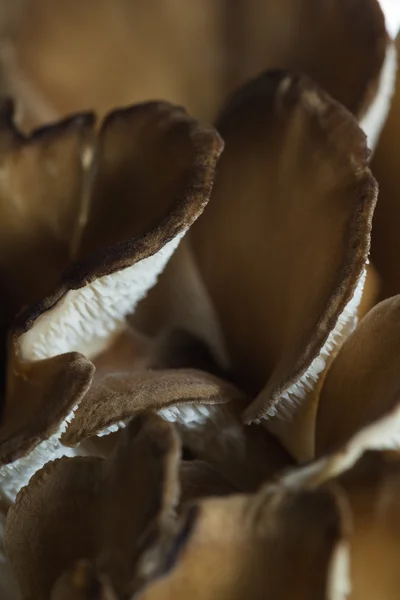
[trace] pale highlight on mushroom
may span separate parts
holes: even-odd
[[[327,596],[328,600],[347,600],[351,591],[350,568],[350,554],[348,541],[344,540],[338,544],[332,558],[328,582],[328,587]]]
[[[390,109],[392,98],[394,93],[397,70],[397,52],[394,44],[390,41],[387,46],[385,59],[380,73],[378,86],[374,98],[367,111],[362,117],[360,121],[360,126],[367,136],[368,144],[370,148],[375,149]]]

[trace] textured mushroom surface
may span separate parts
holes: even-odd
[[[139,546],[146,531],[150,525],[158,531],[172,526],[175,506],[178,502],[179,484],[179,443],[171,426],[159,417],[150,415],[135,420],[126,430],[114,452],[106,459],[91,457],[64,458],[49,463],[33,477],[28,487],[22,490],[8,515],[5,539],[5,547],[24,596],[37,600],[47,599],[54,584],[64,571],[81,558],[96,560],[99,568],[105,571],[119,591],[130,585]],[[56,538],[60,544],[58,550],[53,546]]]
[[[336,450],[347,443],[354,444],[360,449],[362,445],[366,447],[389,448],[399,447],[400,439],[400,399],[399,395],[400,343],[399,329],[400,319],[400,297],[396,296],[380,303],[363,318],[356,329],[343,345],[326,378],[320,398],[316,424],[316,451],[318,456]]]
[[[400,298],[397,294],[395,215],[397,93],[381,145],[375,147],[392,98],[397,46],[388,35],[378,0],[175,0],[0,1],[0,92],[14,96],[0,101],[0,600],[384,600],[397,600],[399,587],[400,403]],[[378,188],[372,163],[383,181],[375,247],[369,258]]]
[[[148,409],[160,411],[169,420],[180,420],[185,424],[196,426],[197,422],[207,421],[210,405],[224,403],[243,398],[243,394],[229,383],[205,372],[185,369],[156,370],[146,369],[131,372],[117,372],[108,374],[94,382],[91,388],[84,398],[76,412],[74,418],[62,437],[62,441],[66,444],[75,445],[89,437],[106,431],[116,423],[124,423],[138,413]]]
[[[364,281],[365,265],[369,249],[371,221],[376,199],[376,184],[368,167],[368,154],[364,136],[349,113],[307,79],[279,71],[265,73],[236,92],[221,113],[217,126],[226,143],[220,163],[210,205],[191,232],[196,260],[220,319],[233,369],[242,385],[258,396],[245,413],[247,421],[275,415],[290,415],[312,389],[343,336],[353,327]]]
[[[19,458],[19,464],[0,470],[0,485],[10,497],[45,462],[64,453],[59,438],[91,383],[94,369],[91,361],[109,349],[127,328],[126,317],[134,311],[137,303],[154,283],[184,234],[206,206],[211,190],[215,165],[222,148],[222,140],[212,128],[200,125],[181,108],[162,102],[152,102],[112,112],[95,131],[93,116],[79,115],[59,124],[39,130],[26,137],[15,128],[11,104],[4,102],[0,122],[2,139],[0,199],[5,233],[0,242],[0,274],[6,307],[6,326],[12,322],[7,350],[7,381],[0,440],[3,465]],[[132,366],[141,348],[138,344],[136,353],[132,352]]]
[[[165,103],[148,103],[110,114],[103,123],[95,143],[81,159],[89,162],[86,184],[81,191],[81,210],[71,251],[77,260],[64,274],[62,286],[20,317],[21,338],[19,342],[23,359],[36,360],[74,349],[93,357],[106,347],[106,341],[123,325],[124,317],[133,311],[138,301],[154,283],[182,236],[204,208],[211,190],[214,166],[222,147],[220,139],[212,129],[202,128],[182,110]],[[53,330],[48,325],[50,318]]]
[[[30,477],[48,460],[67,454],[74,454],[72,450],[61,447],[59,439],[68,422],[74,416],[74,411],[91,384],[94,369],[92,364],[81,355],[73,352],[35,363],[24,371],[23,376],[14,381],[3,412],[0,430],[0,484],[1,494],[12,500],[21,486],[28,482]]]

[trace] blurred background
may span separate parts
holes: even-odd
[[[288,7],[302,3],[277,2],[254,0],[3,0],[0,4],[0,59],[2,92],[18,98],[18,122],[26,129],[51,121],[71,112],[92,108],[102,115],[111,108],[149,99],[161,98],[185,105],[192,114],[205,120],[213,120],[220,105],[228,93],[244,79],[264,69],[278,66],[293,67],[291,53],[298,54],[294,40],[299,36],[299,22],[306,23],[303,15]],[[323,47],[325,34],[329,40],[329,21],[320,25],[316,13],[308,24],[310,47]],[[381,0],[390,33],[395,36],[400,26],[400,0]],[[361,16],[363,2],[358,0],[359,9]],[[339,55],[340,40],[336,38]]]

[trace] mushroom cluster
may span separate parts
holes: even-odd
[[[400,585],[396,558],[400,550],[400,294],[397,183],[400,173],[396,150],[400,121],[400,83],[396,85],[397,44],[388,34],[378,0],[249,0],[245,2],[138,0],[20,0],[12,5],[0,3],[0,236],[0,600],[398,600]]]

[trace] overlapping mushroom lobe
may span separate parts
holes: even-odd
[[[53,441],[62,455],[58,439],[93,379],[93,360],[107,350],[127,328],[126,316],[134,311],[137,303],[154,283],[184,234],[203,210],[211,192],[216,162],[222,149],[222,142],[215,130],[200,125],[181,108],[162,102],[151,102],[112,112],[95,131],[93,116],[77,116],[64,123],[37,131],[27,138],[18,133],[12,123],[12,110],[5,104],[1,123],[7,144],[1,160],[3,195],[7,218],[14,227],[1,243],[12,243],[12,232],[26,260],[29,273],[17,290],[18,310],[24,302],[36,301],[18,315],[9,337],[8,374],[0,452],[2,464],[28,454],[39,444],[36,458],[28,457],[27,464],[19,464],[21,478],[29,461],[38,467],[54,456]],[[35,270],[39,281],[44,271],[45,296],[42,300],[28,282]],[[12,278],[4,276],[1,282],[13,293]],[[46,244],[46,252],[36,248],[36,238]],[[49,398],[57,389],[57,382],[62,381],[62,393]],[[46,270],[47,260],[58,267]],[[30,189],[34,192],[34,203],[30,203]],[[50,433],[57,437],[47,444]],[[58,373],[64,360],[65,372]],[[82,364],[87,378],[82,381]],[[18,416],[22,403],[26,410]],[[54,260],[61,252],[63,260]],[[35,402],[28,401],[36,394]],[[7,264],[5,275],[11,270]]]
[[[342,347],[327,376],[320,398],[316,424],[316,453],[320,456],[336,450],[343,446],[356,455],[368,448],[399,448],[400,440],[400,339],[399,331],[400,315],[400,296],[395,296],[376,305],[360,322],[357,328]]]
[[[261,0],[251,0],[231,14],[230,82],[232,89],[264,69],[284,68],[307,75],[356,116],[367,136],[370,147],[374,147],[388,111],[395,77],[396,57],[392,43],[386,30],[384,17],[378,0],[282,0],[278,2],[265,2]]]
[[[107,575],[119,593],[126,593],[133,579],[139,549],[143,544],[143,536],[151,525],[160,533],[172,526],[179,492],[179,442],[171,425],[155,415],[150,414],[136,419],[125,431],[113,453],[106,459],[95,457],[62,458],[47,465],[33,477],[28,486],[22,490],[8,515],[5,538],[5,547],[24,596],[38,600],[47,600],[53,586],[60,576],[80,559],[86,559]]]
[[[351,115],[308,79],[282,71],[266,72],[233,95],[221,113],[217,126],[225,141],[226,146],[219,165],[211,202],[191,232],[197,262],[219,316],[233,368],[243,386],[258,396],[245,413],[247,421],[267,416],[291,414],[313,388],[340,340],[353,327],[363,287],[365,266],[369,248],[372,215],[376,200],[376,184],[368,167],[368,153],[364,135]]]

